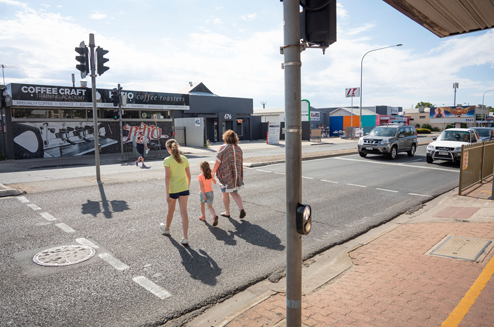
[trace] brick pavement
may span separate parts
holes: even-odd
[[[426,255],[426,253],[447,235],[452,235],[485,239],[494,239],[494,223],[445,222],[437,223],[403,224],[368,244],[349,253],[354,265],[341,276],[302,298],[302,320],[305,326],[441,326],[476,281],[493,257],[493,250],[479,263],[449,258]],[[248,326],[274,326],[285,319],[285,293],[279,293],[244,312],[228,323],[227,327]],[[494,281],[489,281],[462,320],[459,326],[494,326]]]

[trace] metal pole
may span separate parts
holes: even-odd
[[[484,92],[482,102],[482,117],[483,117],[482,121],[486,120],[485,119],[484,112],[484,97],[487,92],[494,91],[494,89],[492,90],[488,90]],[[494,185],[494,180],[493,183]]]
[[[302,289],[302,236],[296,232],[296,209],[302,198],[302,156],[301,145],[302,141],[301,132],[301,72],[300,49],[300,29],[299,0],[284,0],[283,4],[284,12],[284,52],[285,94],[286,136],[286,226],[287,240],[286,263],[287,267],[286,290],[286,317],[287,327],[300,327],[302,323],[301,305]]]
[[[75,76],[76,75],[72,74],[72,82],[74,88],[75,86]]]
[[[123,136],[123,125],[122,118],[121,99],[121,87],[119,83],[118,85],[118,92],[119,106],[118,104],[119,109],[120,133],[121,153],[121,158],[124,159],[124,155]]]
[[[352,139],[353,137],[353,95],[351,98],[351,119],[352,135]]]
[[[365,56],[369,53],[375,51],[397,46],[402,46],[402,44],[396,44],[398,45],[394,45],[376,49],[371,50],[364,54],[364,55],[361,60],[361,69],[360,88],[360,122],[359,127],[362,128],[362,118],[361,120],[362,114],[362,92],[363,94],[362,83],[363,61]]]
[[[94,54],[95,42],[94,38],[94,34],[89,34],[90,61],[91,71],[92,93],[93,114],[94,134],[95,163],[96,169],[96,178],[99,183],[100,179],[100,167],[99,144],[99,137],[98,117],[97,113],[96,90],[96,75]]]

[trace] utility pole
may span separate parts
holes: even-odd
[[[456,89],[459,88],[459,83],[455,82],[454,84],[453,82],[454,94],[454,105],[456,108]]]
[[[286,261],[287,267],[286,292],[286,315],[287,327],[298,327],[302,326],[301,309],[302,285],[302,236],[297,233],[296,221],[297,205],[302,202],[302,177],[301,124],[301,71],[300,17],[299,0],[283,0],[284,20],[284,45],[283,49],[284,59],[285,87],[286,139],[286,225],[287,240]]]
[[[93,135],[94,135],[95,162],[96,168],[96,178],[99,183],[101,179],[100,176],[100,167],[99,144],[99,135],[98,116],[97,112],[96,91],[96,77],[95,58],[94,54],[95,44],[94,34],[89,34],[90,62],[91,71],[92,93],[93,117],[94,131]]]
[[[119,101],[118,105],[119,111],[119,116],[120,130],[120,134],[121,152],[121,158],[124,159],[124,155],[123,138],[123,130],[122,113],[121,104],[122,106],[121,96],[121,92],[122,88],[121,87],[119,83],[117,88],[118,92],[118,97]]]

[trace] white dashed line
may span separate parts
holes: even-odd
[[[277,172],[273,172],[276,174],[281,175],[285,175],[285,173]]]
[[[129,268],[129,266],[128,266],[119,260],[107,253],[102,253],[104,254],[99,254],[99,257],[111,265],[118,270],[124,270]]]
[[[84,238],[79,238],[75,240],[77,241],[75,242],[77,242],[82,245],[87,246],[98,249],[100,247],[98,246],[92,242]]]
[[[350,158],[334,157],[330,158],[324,158],[327,160],[343,160],[347,161],[364,162],[367,164],[372,164],[387,165],[403,167],[409,167],[419,169],[425,169],[434,170],[445,171],[457,173],[459,172],[456,170],[439,168],[428,166],[422,166],[410,165],[399,163],[393,163],[379,162],[367,160],[354,159]]]
[[[303,179],[308,179],[312,180],[315,178],[302,176]]]
[[[68,233],[73,233],[76,231],[69,226],[63,223],[59,223],[54,225],[58,227],[62,230]]]
[[[43,212],[39,214],[45,219],[49,221],[54,221],[57,219],[50,214],[46,212]]]
[[[20,196],[16,198],[23,203],[28,203],[29,201],[26,197],[22,196]]]
[[[426,195],[413,193],[409,193],[409,195],[417,196],[428,197],[432,197],[430,195]]]
[[[40,210],[42,209],[38,206],[34,204],[30,203],[28,204],[27,205],[27,206],[34,210]]]
[[[149,280],[146,277],[142,276],[138,276],[133,278],[133,280],[145,289],[158,297],[162,300],[172,296],[168,291]]]
[[[258,171],[263,172],[267,172],[271,173],[271,171],[259,169],[255,169]]]
[[[332,183],[336,184],[340,182],[331,181],[327,180],[320,180],[323,182]]]
[[[346,185],[360,187],[364,188],[368,186],[361,185],[355,184],[353,184],[347,183]]]
[[[376,188],[376,190],[379,190],[389,192],[397,193],[399,191],[393,190],[378,188]]]

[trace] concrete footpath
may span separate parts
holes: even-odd
[[[491,179],[488,183],[476,186],[461,196],[454,190],[433,200],[414,213],[407,213],[351,241],[333,248],[303,263],[303,293],[301,309],[303,326],[494,326],[494,261],[492,249],[494,245],[494,204]],[[231,327],[250,326],[286,326],[286,304],[285,277],[278,282],[263,281],[211,308],[187,324],[187,326],[226,326]]]

